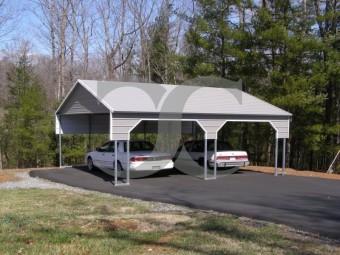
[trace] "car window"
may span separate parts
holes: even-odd
[[[108,152],[114,152],[114,142],[110,142],[108,149]],[[118,144],[117,145],[118,147]]]
[[[154,150],[154,145],[152,143],[145,141],[134,141],[130,142],[130,151],[150,151]],[[127,151],[126,147],[126,143],[124,143],[124,149],[125,153]]]
[[[202,141],[197,141],[195,142],[194,142],[191,148],[191,151],[194,152],[203,152],[204,150],[204,142]]]
[[[189,152],[192,144],[192,142],[186,142],[185,145],[186,150]]]
[[[114,142],[107,142],[104,144],[100,147],[99,146],[99,151],[102,152],[114,152]]]
[[[230,150],[234,150],[234,149],[231,145],[230,143],[226,142],[218,142],[217,146],[217,150],[220,151]]]
[[[217,151],[223,151],[234,150],[232,146],[227,142],[223,141],[218,141],[217,146]],[[208,151],[213,151],[214,149],[214,141],[208,141]]]
[[[99,149],[101,152],[105,152],[109,151],[110,142],[106,142],[106,143],[102,145]]]
[[[152,143],[145,141],[141,141],[140,143],[141,147],[141,150],[146,151],[152,151],[154,149],[154,145]]]
[[[130,142],[130,151],[140,151],[140,146],[139,142],[133,141],[135,142]]]

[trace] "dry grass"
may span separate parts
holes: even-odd
[[[144,202],[92,192],[82,193],[60,190],[21,189],[16,190],[0,190],[0,203],[4,206],[0,207],[0,254],[8,255],[17,254],[58,254],[68,255],[79,254],[119,254],[130,255],[151,254],[208,255],[236,254],[240,255],[255,254],[321,254],[340,254],[339,242],[316,236],[284,226],[257,220],[209,211],[191,210],[180,208],[159,212],[153,209],[158,203]]]
[[[85,193],[57,190],[40,190],[36,189],[22,190],[0,190],[0,254],[125,254],[203,254],[321,254],[340,254],[339,241],[332,240],[299,231],[289,227],[268,222],[209,211],[176,209],[172,211],[156,211],[152,208],[157,208],[158,202],[142,202],[94,192]],[[19,179],[14,175],[19,172],[27,172],[32,169],[23,169],[19,170],[6,170],[0,171],[0,181],[14,181]],[[261,167],[249,167],[249,170],[273,174],[273,168]],[[321,177],[326,174],[311,175],[305,171],[303,176]],[[288,169],[287,174],[292,175],[298,175],[297,171]]]
[[[45,170],[58,169],[55,167],[51,167],[47,168],[34,168],[16,169],[10,169],[0,170],[0,182],[18,181],[21,179],[17,176],[15,175],[18,173],[26,173],[32,170],[41,170],[41,171]]]

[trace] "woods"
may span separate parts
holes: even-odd
[[[0,126],[0,168],[12,168],[50,166],[57,163],[57,144],[54,132],[54,110],[77,79],[120,80],[135,79],[148,82],[178,84],[202,76],[215,76],[237,81],[242,79],[242,90],[292,113],[291,134],[287,147],[287,165],[292,168],[326,171],[340,146],[340,4],[337,0],[203,0],[189,1],[167,0],[34,0],[20,1],[0,0],[0,95],[1,99]],[[229,123],[220,131],[219,138],[231,141],[234,147],[248,150],[252,164],[272,165],[274,134],[271,126],[263,124]],[[88,136],[65,136],[65,163],[71,164],[81,160],[88,147]],[[94,136],[95,141],[103,139]]]

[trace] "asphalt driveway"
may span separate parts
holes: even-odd
[[[85,168],[80,167],[41,171],[32,171],[29,175],[80,188],[119,195],[126,197],[163,202],[187,206],[193,208],[212,210],[285,224],[303,230],[329,237],[340,239],[340,181],[307,177],[287,176],[277,176],[247,171],[239,171],[238,173],[207,181],[183,174],[175,170],[167,171],[141,179],[132,179],[130,186],[117,187],[113,185],[114,178],[100,171],[87,172]]]

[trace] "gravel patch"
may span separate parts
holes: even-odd
[[[28,189],[32,188],[45,189],[55,189],[74,190],[81,190],[81,189],[70,187],[66,185],[62,184],[55,183],[44,180],[43,179],[35,178],[30,177],[28,173],[26,172],[20,172],[22,173],[17,173],[14,175],[20,179],[17,181],[12,181],[4,182],[0,183],[0,189]]]
[[[96,191],[91,191],[76,187],[72,187],[64,184],[56,183],[43,179],[36,177],[31,177],[28,172],[19,172],[14,175],[20,179],[15,181],[0,182],[0,189],[29,189],[33,188],[40,189],[57,189],[75,192],[85,194],[94,194],[106,197],[120,197],[116,195],[109,194],[103,193]],[[121,197],[127,200],[141,205],[149,207],[151,212],[176,212],[189,213],[193,211],[192,209],[186,207],[169,204],[158,202],[143,201],[143,200]]]

